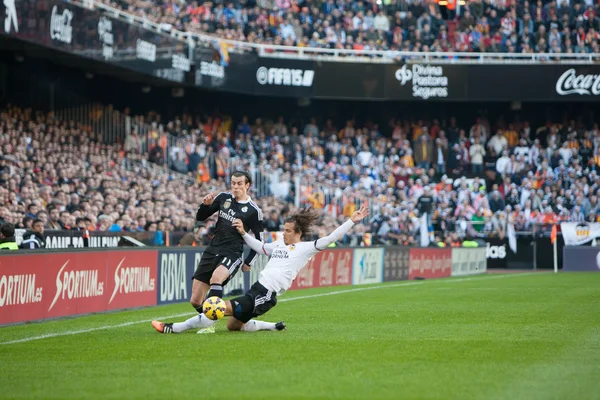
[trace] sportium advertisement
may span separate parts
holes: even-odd
[[[0,324],[4,324],[105,311],[109,310],[156,305],[157,271],[157,250],[135,251],[95,252],[29,255],[5,256],[0,257]]]

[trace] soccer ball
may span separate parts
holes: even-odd
[[[226,304],[224,300],[218,297],[214,296],[205,300],[203,304],[203,312],[206,317],[212,320],[217,320],[223,318],[225,314],[226,310]]]

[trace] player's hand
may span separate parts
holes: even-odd
[[[232,222],[232,226],[236,228],[238,232],[242,236],[246,234],[246,232],[244,228],[243,223],[240,219],[236,219]]]
[[[363,205],[359,210],[354,212],[351,217],[351,220],[355,223],[359,222],[360,221],[366,217],[369,213],[368,209],[366,205]]]
[[[248,272],[250,271],[252,267],[250,265],[246,264],[244,264],[242,268],[242,272]]]
[[[202,202],[205,206],[209,206],[213,203],[214,199],[214,194],[212,193],[210,193],[204,197]]]

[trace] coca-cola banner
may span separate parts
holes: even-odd
[[[166,34],[160,34],[139,25],[109,16],[89,2],[66,2],[58,0],[38,0],[34,2],[23,0],[4,1],[4,10],[0,1],[0,15],[10,17],[5,19],[3,29],[0,29],[0,36],[5,35],[63,52],[129,69],[146,75],[150,75],[178,83],[184,83],[191,80],[192,63],[189,58],[189,50],[187,44]]]
[[[447,277],[451,276],[452,270],[452,250],[449,248],[439,249],[441,248],[410,248],[409,271],[409,279],[412,280],[418,278],[426,278],[426,279]]]
[[[302,270],[301,270],[291,286],[290,290],[321,287],[347,285],[352,285],[353,253],[353,249],[327,249],[316,254]]]
[[[533,65],[477,65],[469,66],[469,72],[467,76],[467,93],[470,99],[488,101],[501,100],[542,101],[600,101],[600,65],[595,64],[585,65],[569,65],[561,64]]]
[[[156,305],[157,269],[157,251],[151,250],[137,251],[93,252],[39,254],[0,255],[0,325],[4,324],[134,307]]]
[[[409,248],[403,247],[386,247],[384,254],[384,272],[383,281],[386,282],[390,281],[407,280],[409,273]]]

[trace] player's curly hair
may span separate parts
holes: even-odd
[[[311,208],[307,208],[299,211],[289,217],[285,221],[285,223],[295,223],[295,233],[301,233],[303,237],[310,232],[310,229],[315,222],[321,218],[321,211]]]

